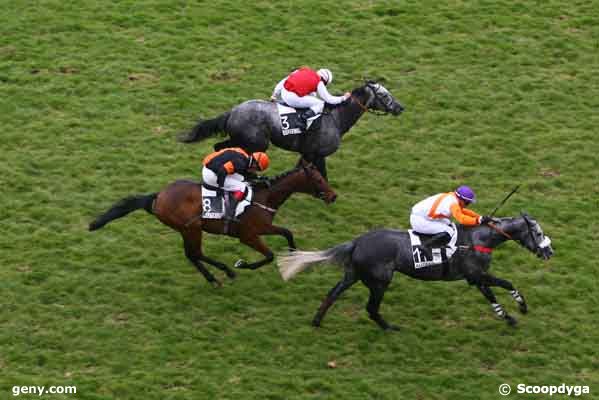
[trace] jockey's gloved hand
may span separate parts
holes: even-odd
[[[491,222],[493,222],[493,217],[487,216],[481,216],[480,219],[479,223],[482,225],[485,225]]]

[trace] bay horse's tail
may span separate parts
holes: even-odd
[[[226,124],[230,116],[230,112],[227,112],[213,119],[205,120],[201,120],[194,126],[190,132],[179,135],[179,141],[185,143],[197,142],[225,131]]]
[[[99,216],[89,224],[89,230],[92,231],[99,229],[111,221],[125,216],[138,209],[145,209],[148,213],[152,214],[152,205],[158,194],[159,193],[154,193],[147,195],[138,195],[130,196],[121,200],[116,203],[107,211]]]
[[[327,262],[345,267],[351,265],[351,257],[354,247],[354,241],[349,241],[323,251],[294,251],[278,256],[277,262],[279,265],[279,271],[283,279],[286,281],[315,264]]]

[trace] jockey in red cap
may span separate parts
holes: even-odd
[[[348,92],[341,96],[333,96],[328,92],[327,87],[333,80],[333,76],[331,71],[327,69],[321,69],[315,71],[307,67],[301,67],[279,82],[276,86],[271,97],[272,100],[277,100],[280,94],[283,101],[289,106],[299,108],[310,108],[303,115],[299,115],[303,120],[304,124],[310,118],[322,113],[325,102],[331,104],[338,104],[348,99],[352,95]],[[320,99],[312,94],[317,93]]]

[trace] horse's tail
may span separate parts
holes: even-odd
[[[207,120],[201,120],[194,126],[190,132],[179,135],[179,141],[185,143],[197,142],[225,131],[225,128],[231,112],[226,112],[216,118]]]
[[[326,262],[345,267],[351,265],[351,257],[354,247],[354,241],[349,241],[323,251],[294,251],[278,256],[279,271],[285,282],[314,264]]]
[[[89,224],[89,230],[92,231],[99,229],[111,221],[125,216],[138,209],[145,209],[148,213],[152,214],[152,209],[153,203],[159,193],[153,193],[148,195],[138,195],[130,196],[121,200],[116,203],[107,211],[99,216]]]

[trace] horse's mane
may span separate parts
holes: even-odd
[[[303,167],[296,167],[292,169],[269,178],[265,181],[254,181],[251,185],[257,189],[266,189],[273,186],[279,182],[279,181],[297,171]]]
[[[345,105],[346,103],[347,105],[347,101],[345,101],[337,104],[333,104],[325,103],[325,105],[324,110],[328,112],[335,109]],[[365,92],[367,84],[363,84],[362,86],[356,88],[351,91],[352,96],[357,96],[361,95]]]

